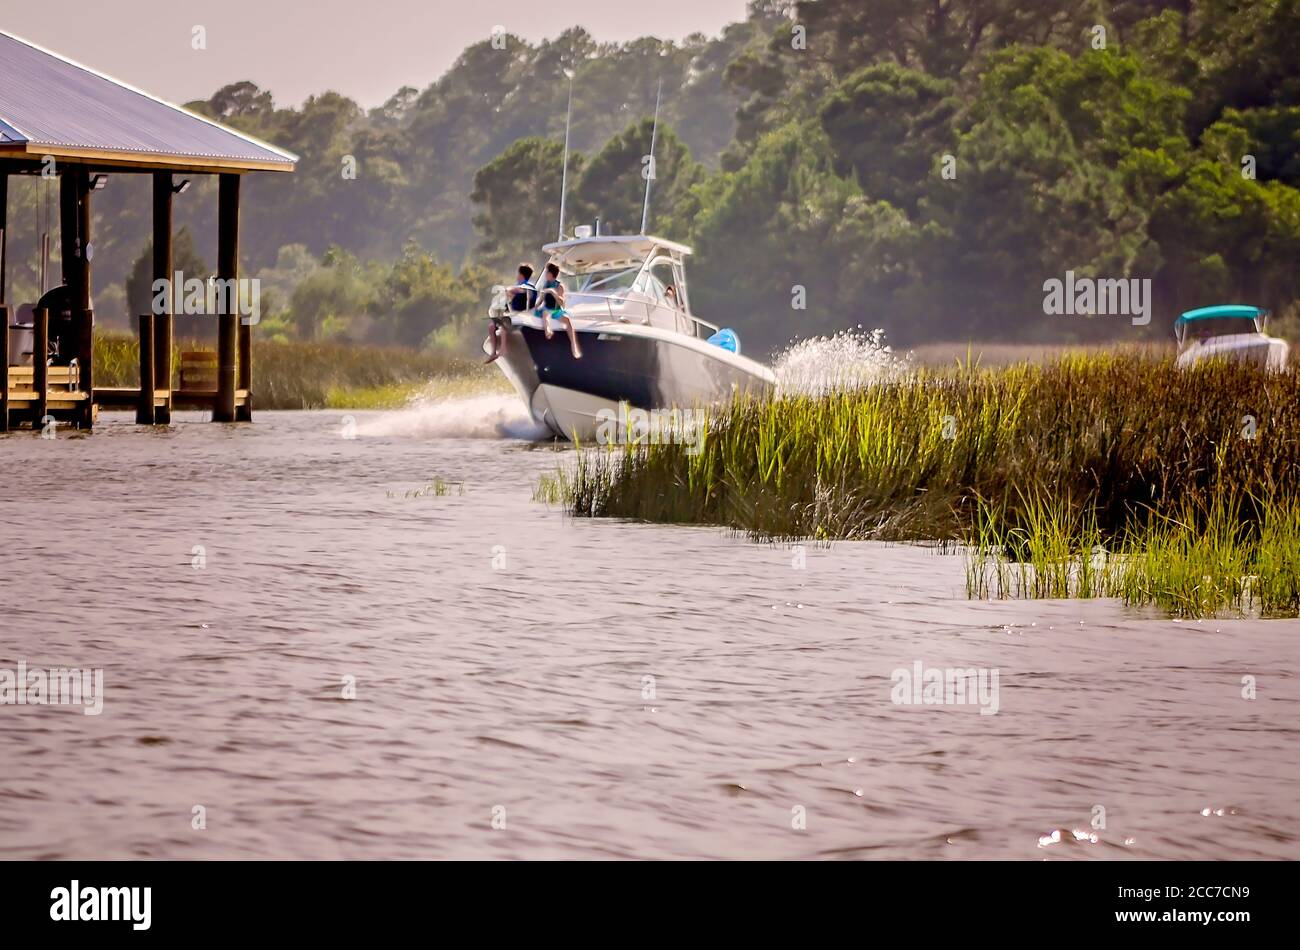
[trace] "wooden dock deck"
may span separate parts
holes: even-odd
[[[76,359],[66,366],[44,364],[7,366],[7,372],[0,375],[0,433],[18,425],[39,429],[55,423],[89,430],[98,416],[99,409],[136,410],[136,421],[143,424],[170,423],[172,409],[207,410],[215,420],[222,415],[229,421],[251,421],[253,394],[247,386],[235,388],[235,367],[221,368],[221,351],[196,350],[181,353],[177,375],[173,375],[170,316],[146,314],[139,317],[140,386],[120,387],[93,386],[84,367]],[[12,348],[8,308],[0,305],[0,366],[7,365]],[[43,309],[34,314],[33,338],[36,351],[45,351],[50,315]],[[243,350],[240,366],[243,378],[250,378],[246,368],[250,350]],[[141,398],[150,391],[153,399]]]
[[[155,408],[192,409],[212,409],[217,405],[218,392],[213,390],[177,389],[154,389],[154,404]],[[141,402],[141,390],[137,387],[96,387],[94,391],[94,403],[103,409],[118,410],[137,409]],[[249,405],[251,393],[247,390],[237,389],[235,393],[235,403],[237,407]]]

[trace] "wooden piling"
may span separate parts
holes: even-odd
[[[10,354],[10,324],[9,309],[6,305],[0,304],[0,360],[0,416],[0,432],[7,432],[9,428],[9,376]]]
[[[59,174],[59,231],[62,280],[73,292],[73,307],[77,306],[78,297],[76,290],[78,249],[77,232],[78,220],[76,194],[76,174],[72,165],[63,166]]]
[[[172,396],[172,316],[176,290],[173,286],[173,247],[172,243],[173,177],[170,172],[154,172],[153,177],[153,278],[166,280],[170,289],[162,312],[156,313],[154,323],[154,372],[156,388],[167,390],[165,405],[154,408],[154,421],[159,424],[169,424],[171,420]]]
[[[0,432],[7,432],[9,428],[10,313],[7,303],[7,229],[9,172],[7,167],[0,167],[0,371],[3,375],[0,379]]]
[[[166,392],[165,404],[155,408],[155,423],[160,424],[170,424],[174,390],[173,383],[173,315],[169,312],[155,316],[154,322],[155,387]]]
[[[155,382],[154,315],[150,313],[139,314],[139,353],[140,399],[137,407],[136,424],[151,425],[155,423],[155,413],[154,398]]]
[[[252,363],[252,353],[251,340],[252,324],[246,321],[254,319],[252,315],[246,317],[241,314],[238,321],[238,389],[244,392],[244,402],[236,407],[236,421],[252,422],[252,385],[251,381]]]
[[[39,430],[43,427],[47,412],[48,392],[48,329],[49,317],[48,310],[42,308],[35,311],[33,315],[34,324],[33,335],[33,386],[36,396],[34,407],[33,427]]]
[[[218,239],[218,262],[217,279],[230,291],[225,296],[224,307],[219,308],[218,365],[218,393],[212,421],[231,422],[236,421],[235,404],[238,327],[239,323],[237,281],[238,277],[239,178],[238,174],[224,173],[219,176]]]
[[[94,314],[92,308],[91,194],[89,171],[83,167],[76,172],[78,259],[78,277],[72,304],[79,331],[77,351],[79,387],[86,395],[78,421],[80,428],[92,429],[94,416],[94,350]]]
[[[7,227],[9,171],[6,167],[0,166],[0,307],[7,302]]]

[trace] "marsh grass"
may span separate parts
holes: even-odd
[[[991,599],[995,597],[1052,598],[1105,596],[1114,565],[1104,546],[1093,514],[1042,495],[1021,499],[1018,523],[1008,524],[1005,513],[982,501],[978,502],[967,551],[967,591],[971,597]]]
[[[568,509],[576,515],[727,526],[758,539],[861,539],[948,542],[974,551],[967,575],[971,595],[1034,597],[1117,596],[1192,616],[1227,609],[1296,613],[1298,512],[1292,499],[1300,494],[1300,373],[1266,374],[1250,367],[1219,362],[1183,372],[1157,352],[1067,354],[1047,364],[986,368],[972,360],[947,370],[924,369],[855,391],[761,401],[741,399],[714,415],[695,453],[671,442],[580,451],[563,490]]]
[[[401,493],[386,491],[386,497],[392,498],[415,499],[429,497],[443,497],[455,494],[461,496],[465,495],[465,487],[463,482],[453,482],[446,480],[439,476],[435,477],[420,488],[408,490]]]
[[[997,513],[981,507],[967,553],[966,584],[968,595],[979,599],[1009,598],[1117,597],[1132,605],[1153,604],[1176,616],[1199,617],[1231,612],[1272,617],[1300,615],[1300,503],[1293,499],[1259,502],[1230,496],[1213,499],[1208,508],[1188,505],[1176,518],[1152,516],[1150,523],[1104,545],[1090,518],[1056,503],[1043,503],[1040,517],[1032,520],[1026,528],[1007,530],[997,522]]]
[[[423,393],[432,382],[455,380],[463,384],[493,386],[500,374],[472,361],[440,354],[407,349],[331,343],[266,341],[255,341],[253,352],[253,388],[258,409],[372,408],[377,409],[397,408]],[[107,387],[138,386],[138,344],[135,336],[120,334],[98,334],[95,343],[96,384]],[[211,342],[183,341],[174,346],[173,364],[178,367],[181,351],[214,348]]]
[[[422,393],[423,386],[416,383],[394,383],[373,387],[334,387],[328,390],[325,395],[324,408],[368,410],[389,410],[402,408],[410,403]]]
[[[565,504],[569,494],[569,480],[563,471],[557,471],[553,473],[543,473],[533,491],[531,500],[553,506]]]
[[[996,343],[968,341],[932,342],[919,345],[905,352],[915,365],[937,368],[945,368],[972,360],[985,368],[998,368],[1021,364],[1047,364],[1068,356],[1086,357],[1120,352],[1158,357],[1175,355],[1176,347],[1172,339],[1166,341],[1154,341],[1126,344],[1112,342],[1085,344]]]

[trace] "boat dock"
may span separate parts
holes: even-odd
[[[173,316],[181,288],[173,287],[173,201],[190,189],[191,176],[218,176],[218,248],[215,280],[224,287],[238,288],[241,178],[250,171],[293,171],[298,157],[157,98],[12,35],[0,31],[0,359],[0,431],[26,424],[40,429],[51,422],[90,430],[100,408],[135,409],[140,424],[170,423],[173,409],[209,409],[215,422],[252,421],[252,319],[240,314],[237,291],[212,317],[216,324],[217,349],[182,353],[174,360]],[[152,255],[152,278],[172,288],[153,313],[136,315],[136,328],[140,345],[139,386],[110,388],[95,386],[95,316],[92,301],[92,196],[122,174],[152,176],[152,230]],[[19,175],[59,181],[57,233],[62,283],[31,301],[9,300],[7,231],[10,181]]]

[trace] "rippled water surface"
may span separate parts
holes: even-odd
[[[339,413],[261,413],[252,427],[188,423],[149,432],[110,415],[92,436],[0,436],[0,529],[4,551],[0,667],[102,667],[105,702],[99,717],[68,707],[0,706],[0,856],[12,858],[527,858],[1299,858],[1297,622],[1236,620],[1177,623],[1110,602],[967,602],[961,558],[915,547],[854,544],[799,550],[751,543],[716,530],[575,520],[530,499],[533,483],[568,451],[492,434],[511,414],[488,400],[394,415],[360,414],[351,440]],[[891,703],[892,671],[922,667],[997,669],[997,708]],[[451,483],[450,493],[418,492],[436,477]],[[206,809],[206,829],[192,828],[195,806]],[[1242,698],[1245,676],[1255,677],[1256,699]]]

